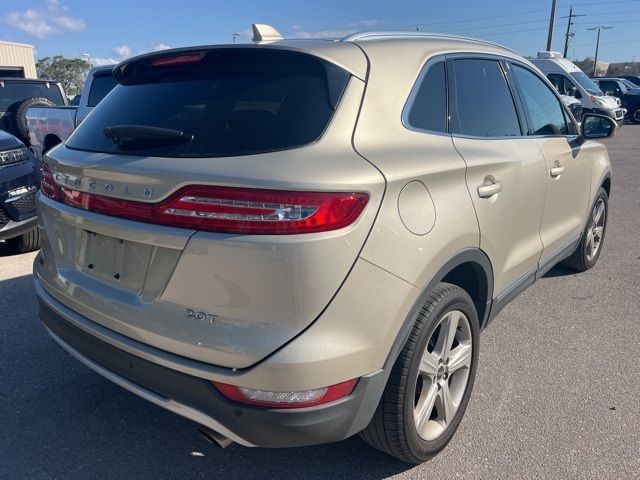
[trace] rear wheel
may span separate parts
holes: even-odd
[[[638,108],[630,116],[632,123],[636,124],[640,124],[640,108]]]
[[[479,343],[479,327],[477,315],[473,302],[465,291],[455,285],[440,283],[428,298],[421,310],[408,340],[394,366],[379,405],[369,426],[360,434],[367,443],[401,460],[412,463],[421,463],[434,456],[449,443],[456,431],[468,404],[475,376]]]
[[[563,265],[574,270],[581,272],[585,271],[593,267],[597,261],[601,252],[605,236],[608,217],[608,193],[601,187],[591,212],[584,232],[576,251],[569,257],[563,261]]]
[[[25,253],[38,250],[40,246],[40,236],[38,227],[37,227],[17,237],[11,238],[6,241],[10,251],[14,253]]]

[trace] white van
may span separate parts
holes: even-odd
[[[619,126],[623,125],[625,110],[621,108],[614,97],[606,96],[594,82],[572,62],[562,56],[559,52],[541,51],[531,62],[543,72],[561,95],[568,95],[580,100],[583,106],[583,113],[597,113],[606,115],[616,120]]]

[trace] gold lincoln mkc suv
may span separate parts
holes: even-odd
[[[579,125],[548,81],[531,63],[507,48],[477,40],[433,34],[382,32],[354,34],[340,40],[284,40],[271,27],[256,25],[253,44],[201,46],[145,54],[120,63],[113,71],[118,83],[65,143],[54,148],[44,157],[42,187],[38,198],[42,248],[34,263],[34,275],[41,320],[53,339],[79,361],[135,394],[196,422],[207,437],[222,446],[235,442],[246,446],[287,447],[338,441],[358,433],[369,444],[407,462],[423,462],[445,447],[457,430],[470,398],[478,361],[480,333],[510,301],[560,261],[579,272],[592,268],[602,251],[612,178],[606,147],[591,139],[611,136],[617,126],[607,117],[586,113]]]

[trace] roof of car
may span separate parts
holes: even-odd
[[[92,67],[89,71],[89,75],[93,74],[96,72],[107,71],[111,71],[115,68],[117,64],[112,64],[96,66]]]
[[[118,72],[123,72],[127,65],[142,60],[181,54],[191,51],[198,51],[222,48],[266,48],[287,50],[310,54],[330,61],[362,79],[366,77],[368,65],[363,50],[372,50],[384,45],[384,49],[395,45],[399,48],[406,49],[417,43],[423,51],[426,43],[433,46],[425,51],[426,54],[445,52],[483,52],[523,59],[517,52],[503,46],[487,41],[464,37],[434,33],[391,31],[372,31],[355,33],[339,39],[297,39],[277,38],[251,43],[192,46],[147,53],[127,59],[116,66],[114,72],[118,78]]]
[[[0,82],[7,82],[30,83],[55,83],[55,84],[59,83],[59,82],[51,80],[41,79],[23,78],[13,77],[0,77]]]
[[[493,42],[469,37],[439,33],[404,31],[365,31],[351,34],[340,39],[340,42],[386,41],[386,42],[403,39],[439,40],[450,41],[457,44],[461,43],[494,47],[508,51],[517,54],[517,52],[502,45]]]

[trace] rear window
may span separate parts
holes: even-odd
[[[0,111],[6,111],[17,104],[29,98],[45,98],[51,101],[57,106],[65,106],[62,94],[56,83],[50,83],[48,87],[46,83],[29,83],[5,81],[0,83]]]
[[[211,157],[244,155],[289,149],[311,143],[320,137],[331,118],[349,78],[349,73],[334,65],[306,54],[274,50],[233,48],[176,54],[172,57],[162,56],[139,61],[126,66],[115,89],[94,110],[66,143],[70,148],[109,153],[177,157]]]
[[[89,93],[87,105],[89,107],[94,107],[115,87],[116,83],[114,76],[110,73],[106,74],[96,75],[92,81]]]

